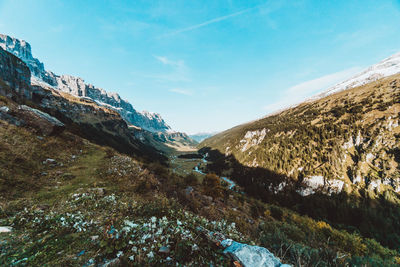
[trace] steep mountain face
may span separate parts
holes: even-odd
[[[370,73],[390,74],[397,71],[398,54],[383,62],[370,68],[370,72],[365,72],[355,77],[363,77],[363,81],[357,78],[341,84],[366,84],[339,92],[313,101],[309,101],[277,114],[243,125],[238,126],[205,140],[200,146],[217,149],[227,156],[232,155],[243,165],[249,167],[261,167],[286,176],[297,183],[297,192],[301,195],[306,196],[321,192],[328,195],[343,192],[375,198],[380,195],[392,200],[399,199],[400,187],[400,130],[399,123],[400,101],[400,74],[391,76],[367,83],[366,77],[376,77]],[[279,190],[284,190],[285,182],[278,186]],[[343,88],[338,85],[334,88]]]
[[[19,104],[28,104],[36,109],[39,109],[55,117],[67,125],[69,130],[87,139],[99,144],[111,146],[121,152],[132,155],[140,156],[144,159],[158,160],[163,161],[165,158],[152,146],[146,141],[136,138],[136,132],[141,132],[141,129],[130,129],[119,113],[112,109],[99,105],[90,99],[76,97],[62,91],[36,85],[31,85],[31,74],[30,70],[24,62],[12,54],[4,50],[0,46],[0,94],[14,100]],[[28,124],[23,117],[20,111],[24,106],[18,107],[4,107],[7,119],[11,122],[19,124]]]
[[[0,48],[0,94],[7,95],[11,96],[11,91],[7,88],[14,88],[14,92],[15,91],[22,95],[30,96],[30,83],[31,74],[28,67],[20,60],[17,57],[6,52]]]
[[[148,111],[140,112],[136,111],[130,103],[123,99],[116,93],[110,93],[101,88],[98,88],[90,84],[86,84],[82,78],[66,75],[57,75],[50,71],[45,70],[44,65],[37,59],[33,57],[30,44],[25,41],[10,37],[6,35],[0,34],[0,47],[16,56],[26,63],[30,70],[32,75],[32,83],[38,85],[46,86],[47,85],[67,93],[80,97],[87,97],[93,99],[99,104],[106,106],[115,110],[129,123],[152,132],[167,132],[172,131],[159,114],[147,112]]]

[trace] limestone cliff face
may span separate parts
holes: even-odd
[[[96,104],[93,100],[74,96],[48,86],[44,87],[31,84],[31,72],[25,62],[0,47],[0,94],[12,99],[18,104],[28,103],[39,110],[34,109],[21,105],[18,109],[6,106],[2,107],[0,118],[13,122],[19,122],[13,124],[32,126],[35,128],[40,128],[41,132],[51,134],[59,129],[54,129],[54,126],[60,126],[53,122],[52,126],[45,122],[41,122],[35,117],[33,113],[40,114],[49,118],[52,116],[61,121],[72,132],[98,144],[110,146],[123,153],[139,156],[145,159],[157,160],[161,161],[165,160],[164,156],[156,149],[137,138],[119,113],[112,109]]]
[[[12,92],[8,91],[12,88],[20,94],[29,97],[31,96],[30,87],[30,79],[31,75],[28,67],[21,61],[16,57],[8,53],[0,47],[0,93],[4,95],[8,95]]]
[[[37,77],[50,85],[55,86],[56,84],[56,79],[55,75],[51,72],[45,71],[44,66],[40,61],[32,56],[30,44],[23,40],[19,40],[6,35],[0,34],[0,47],[9,52],[13,54],[17,57],[21,59],[29,68],[33,76]]]
[[[167,132],[172,131],[171,129],[162,118],[160,114],[148,112],[137,112],[128,101],[124,100],[116,93],[108,92],[102,88],[98,88],[90,84],[88,84],[81,78],[68,75],[57,75],[50,71],[45,70],[44,64],[32,56],[31,46],[28,42],[11,37],[6,35],[0,34],[0,47],[16,56],[26,63],[32,75],[32,83],[40,85],[44,83],[54,88],[71,94],[80,97],[87,97],[93,99],[99,104],[116,110],[127,122],[152,132]]]

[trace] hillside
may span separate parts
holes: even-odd
[[[387,192],[395,197],[400,191],[399,168],[399,147],[400,75],[395,75],[362,86],[340,92],[318,100],[304,103],[296,107],[251,123],[236,127],[219,134],[204,141],[200,146],[214,148],[226,155],[232,155],[243,165],[251,167],[261,167],[287,176],[296,181],[300,180],[313,189],[323,189],[326,193],[343,191],[359,194],[365,191],[372,196]],[[300,192],[305,195],[313,193],[307,190]]]
[[[238,266],[239,262],[224,252],[224,248],[233,240],[246,244],[263,246],[272,251],[285,262],[295,265],[312,266],[318,263],[324,266],[332,265],[359,264],[395,266],[400,260],[398,252],[383,247],[373,239],[362,238],[358,234],[336,229],[325,222],[314,220],[284,208],[262,202],[231,190],[212,176],[198,177],[193,175],[179,176],[159,164],[143,162],[141,156],[126,156],[109,147],[97,145],[71,132],[72,127],[64,126],[48,135],[45,131],[53,127],[46,122],[50,117],[37,117],[35,113],[18,112],[19,104],[6,97],[0,96],[0,264],[4,266],[34,266],[41,265],[64,266],[149,266],[172,265],[201,266]],[[13,123],[23,120],[28,123],[17,125]],[[270,255],[268,259],[279,260]],[[285,266],[278,263],[273,266]]]
[[[373,237],[383,244],[396,249],[400,244],[400,234],[399,227],[400,211],[399,207],[400,199],[399,115],[400,107],[400,75],[396,74],[360,86],[341,91],[313,101],[308,101],[294,107],[256,121],[235,127],[203,141],[200,145],[203,154],[207,152],[212,163],[207,166],[207,171],[231,177],[251,195],[267,202],[274,202],[317,219],[321,219],[344,229],[352,229],[368,237]]]

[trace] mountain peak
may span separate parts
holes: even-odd
[[[363,71],[346,80],[335,85],[329,88],[323,92],[311,98],[310,100],[319,99],[332,94],[345,90],[364,85],[385,77],[400,73],[400,52],[399,52],[369,67]]]
[[[129,123],[152,132],[168,132],[172,131],[170,126],[163,120],[160,114],[145,111],[141,112],[136,111],[128,101],[122,99],[117,92],[109,92],[101,88],[98,88],[93,85],[85,83],[84,79],[67,74],[57,75],[52,72],[44,69],[44,64],[37,59],[33,57],[31,47],[28,42],[6,35],[0,33],[0,47],[16,56],[26,63],[31,72],[32,78],[32,83],[45,84],[62,91],[80,97],[89,97],[99,104],[115,110],[120,113],[123,118]]]

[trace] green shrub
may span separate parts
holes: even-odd
[[[221,198],[223,189],[220,182],[220,178],[217,175],[213,174],[208,174],[204,177],[203,184],[204,193],[215,198],[220,196]]]

